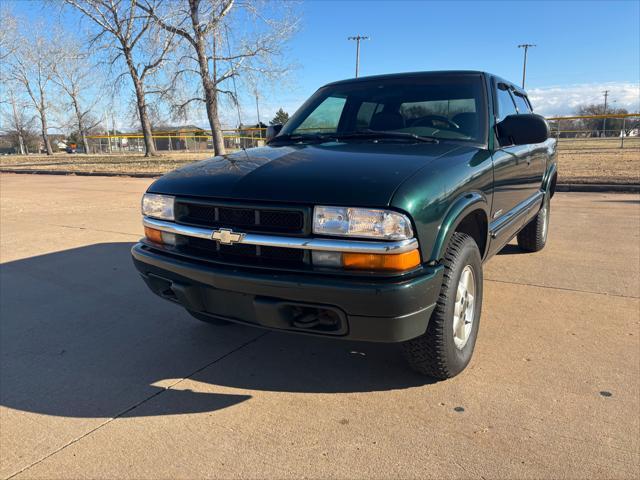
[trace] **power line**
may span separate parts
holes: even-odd
[[[369,40],[369,37],[358,34],[357,36],[352,36],[348,37],[348,40],[355,40],[356,42],[356,58],[355,77],[357,78],[359,75],[359,66],[360,46],[360,42],[363,40]]]
[[[531,47],[535,47],[538,45],[532,44],[521,44],[517,46],[519,47],[517,48],[523,48],[524,50],[524,59],[523,68],[522,85],[523,90],[525,86],[527,58],[528,49]]]

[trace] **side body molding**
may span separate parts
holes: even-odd
[[[450,239],[456,228],[465,217],[470,213],[477,210],[483,211],[488,221],[490,208],[485,195],[480,192],[471,192],[463,195],[453,202],[453,203],[445,215],[443,220],[439,228],[438,235],[434,244],[433,249],[429,258],[430,261],[439,261],[443,256]],[[488,239],[486,245],[488,245]]]

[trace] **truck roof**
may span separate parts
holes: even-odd
[[[488,77],[494,77],[497,82],[503,82],[510,85],[516,90],[524,93],[524,91],[514,83],[488,72],[473,70],[444,70],[440,71],[424,71],[408,72],[385,74],[346,79],[328,83],[324,86],[336,85],[379,80],[382,81],[396,79],[421,77],[432,76],[444,76],[449,75],[453,76],[468,75],[480,75]]]
[[[419,77],[435,75],[441,76],[446,75],[491,75],[484,71],[462,70],[445,70],[441,71],[421,71],[407,72],[384,74],[345,79],[329,83],[328,85],[332,85],[345,83],[360,82],[375,80],[398,79],[404,78]]]

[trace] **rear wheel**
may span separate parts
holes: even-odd
[[[550,212],[550,203],[548,192],[543,199],[543,204],[537,215],[519,232],[517,236],[518,246],[523,250],[529,252],[536,252],[542,250],[546,244],[548,232]]]
[[[195,318],[203,322],[215,325],[228,325],[232,322],[230,322],[213,317],[197,312],[187,309],[188,313]]]
[[[481,311],[483,288],[483,278],[481,256],[477,245],[471,237],[465,234],[456,232],[451,239],[443,261],[444,269],[444,278],[439,297],[425,334],[402,344],[405,357],[412,368],[422,374],[440,379],[450,378],[460,373],[468,364],[472,356],[478,332]]]

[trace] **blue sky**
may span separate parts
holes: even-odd
[[[296,73],[297,87],[287,96],[295,103],[297,96],[306,97],[320,85],[334,80],[354,76],[355,42],[346,41],[348,36],[360,33],[372,37],[362,44],[360,69],[361,75],[406,71],[452,69],[474,69],[490,71],[516,82],[521,82],[523,51],[516,46],[525,42],[539,45],[528,52],[527,87],[547,114],[570,113],[572,101],[600,101],[600,89],[609,88],[622,106],[638,108],[638,85],[640,78],[640,1],[509,2],[343,1],[313,0],[302,4],[302,25],[290,48],[292,58],[298,59],[301,67]]]
[[[586,82],[637,81],[640,75],[640,10],[638,1],[505,2],[345,1],[312,0],[303,4],[303,25],[292,47],[293,56],[302,60],[305,74],[304,85],[353,75],[355,44],[346,41],[347,36],[359,33],[371,35],[371,40],[363,43],[361,73],[365,75],[410,70],[454,69],[474,69],[491,71],[513,80],[521,79],[522,51],[515,46],[524,42],[539,45],[529,52],[528,84],[538,87]]]
[[[354,76],[355,43],[347,40],[348,36],[360,33],[372,37],[362,44],[360,70],[362,75],[407,71],[454,69],[473,69],[490,71],[520,83],[522,72],[522,50],[516,47],[521,43],[538,44],[528,52],[527,87],[537,110],[545,115],[570,114],[578,103],[602,101],[601,90],[608,89],[614,105],[633,110],[640,109],[640,1],[606,1],[530,2],[506,1],[488,2],[370,1],[308,0],[300,3],[300,29],[287,46],[288,58],[298,65],[287,82],[266,91],[261,98],[263,118],[271,116],[280,105],[291,113],[318,87],[328,82]],[[31,16],[42,8],[40,2],[12,1],[15,13]],[[255,100],[246,94],[242,99],[243,121],[255,121]],[[40,15],[47,22],[61,21],[71,29],[79,30],[80,24],[70,16]],[[223,121],[233,122],[235,112],[223,112]],[[192,119],[198,124],[205,116]]]

